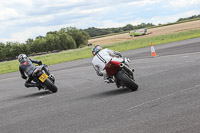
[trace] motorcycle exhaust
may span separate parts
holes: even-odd
[[[120,66],[122,68],[126,70],[124,71],[130,72],[133,76],[133,71],[127,66],[125,64],[121,63]]]
[[[120,67],[126,69],[124,70],[132,72],[132,70],[124,64],[122,63],[121,62]]]

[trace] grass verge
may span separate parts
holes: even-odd
[[[200,37],[200,30],[190,30],[192,31],[179,32],[179,33],[164,35],[157,36],[153,37],[149,37],[140,39],[123,42],[110,45],[103,46],[105,49],[105,47],[118,51],[123,51],[140,48],[150,46],[151,41],[155,45],[163,44],[168,43],[183,40],[199,37]],[[73,50],[63,51],[63,52],[45,55],[33,57],[35,59],[40,60],[44,63],[48,65],[56,64],[69,61],[86,58],[91,57],[92,57],[92,55],[91,51],[92,47],[85,47],[85,48]],[[0,65],[0,74],[11,72],[18,71],[19,67],[19,64],[17,60],[13,60],[15,61],[11,61],[1,62]]]

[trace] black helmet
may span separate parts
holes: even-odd
[[[20,54],[18,57],[19,62],[23,61],[21,60],[27,59],[27,56],[24,54]]]
[[[94,48],[92,50],[92,54],[95,56],[98,52],[102,50],[102,48],[98,45],[94,46]]]

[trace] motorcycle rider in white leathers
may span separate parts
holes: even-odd
[[[121,54],[119,53],[121,52],[117,52],[110,49],[106,48],[102,50],[102,48],[98,45],[97,45],[92,49],[92,53],[94,56],[92,60],[92,63],[95,70],[98,76],[102,76],[104,77],[104,81],[108,83],[113,82],[113,79],[109,77],[108,76],[105,69],[104,69],[107,63],[111,60],[116,61],[123,62],[127,65],[129,66],[129,59],[125,58],[122,58]]]

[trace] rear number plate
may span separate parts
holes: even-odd
[[[45,73],[43,73],[39,78],[40,81],[43,82],[48,78],[48,75]]]

